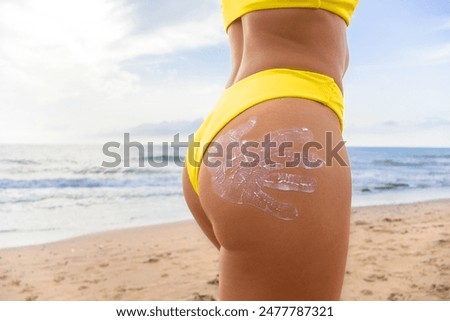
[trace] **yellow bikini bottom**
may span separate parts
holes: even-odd
[[[260,103],[277,98],[303,98],[318,102],[330,108],[338,117],[342,132],[343,126],[343,95],[339,88],[332,78],[318,73],[289,69],[270,69],[256,73],[241,80],[225,90],[219,101],[212,111],[196,132],[187,152],[186,161],[186,167],[189,178],[195,192],[199,195],[198,184],[198,175],[203,156],[208,146],[222,129],[226,125],[233,119],[246,110]]]

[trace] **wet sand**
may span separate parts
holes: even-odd
[[[0,300],[208,300],[217,299],[218,285],[218,252],[207,240],[193,221],[115,231],[80,237],[50,244],[0,250]],[[342,300],[450,300],[450,200],[445,200],[404,205],[362,207],[353,209],[348,263],[342,296]]]

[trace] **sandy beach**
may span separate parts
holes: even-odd
[[[0,250],[0,300],[217,300],[218,284],[218,252],[207,240],[193,221],[115,231],[80,237],[50,244]],[[402,205],[363,207],[353,209],[349,254],[342,300],[450,300],[450,200],[437,201]]]

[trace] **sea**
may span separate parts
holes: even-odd
[[[115,158],[105,154],[102,145],[0,145],[0,248],[7,248],[45,243],[97,232],[187,220],[192,218],[183,198],[181,183],[182,166],[175,163],[175,157],[160,148],[145,149],[143,153],[136,148],[130,157],[130,165],[125,167],[123,151],[115,155],[121,158],[121,164],[115,167],[112,163]],[[402,148],[348,147],[352,169],[353,193],[352,206],[363,206],[406,203],[438,199],[450,198],[450,148]],[[149,158],[163,165],[151,166],[145,161]],[[140,168],[139,162],[144,163]]]

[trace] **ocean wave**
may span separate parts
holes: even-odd
[[[34,189],[57,188],[123,188],[146,187],[165,186],[179,184],[178,179],[173,179],[167,178],[164,180],[113,180],[79,179],[67,179],[51,179],[29,180],[14,180],[6,179],[0,180],[0,189]]]
[[[0,230],[0,233],[9,233],[26,232],[46,232],[58,230],[58,228],[38,228],[36,229],[12,229]]]
[[[74,170],[73,173],[78,174],[85,175],[94,174],[107,175],[124,174],[133,173],[137,173],[141,174],[151,172],[148,168],[125,168],[121,167],[109,168],[99,166],[95,166],[93,167],[85,168],[77,170]]]
[[[409,184],[405,183],[385,183],[387,184],[383,184],[372,186],[364,186],[359,188],[360,191],[366,193],[364,192],[381,191],[387,191],[399,189],[409,188],[413,187]]]
[[[148,163],[149,159],[151,159],[151,161],[157,162],[161,162],[163,161],[168,162],[166,161],[172,162],[176,160],[178,161],[179,160],[183,162],[185,159],[185,157],[181,155],[181,152],[180,155],[178,157],[174,157],[176,156],[170,154],[166,154],[150,155],[150,157],[136,157],[135,159],[143,160]]]
[[[95,167],[90,167],[77,170],[74,170],[73,173],[81,175],[97,174],[102,175],[109,175],[124,174],[129,175],[127,174],[152,175],[159,174],[164,175],[168,172],[173,171],[173,168],[169,168],[167,167],[163,169],[157,168],[157,169],[149,167],[150,166],[144,167],[121,167],[109,168],[98,166],[93,166]]]
[[[120,173],[121,169],[119,168],[114,168],[94,167],[88,167],[90,168],[85,168],[72,171],[76,174],[80,174],[84,175],[89,174],[115,174]]]
[[[33,160],[21,159],[0,159],[0,163],[9,164],[27,165],[39,165],[40,163]]]
[[[28,198],[10,199],[2,199],[0,200],[0,204],[12,204],[29,203],[33,203],[42,201],[52,198],[50,197],[42,197],[38,198]]]
[[[432,185],[424,183],[420,183],[416,185],[416,188],[421,189],[429,188],[433,186]]]
[[[402,188],[410,187],[410,185],[405,183],[388,183],[383,185],[377,186],[375,186],[374,189],[379,190],[391,190],[395,189]]]
[[[396,167],[394,166],[409,167],[415,167],[422,166],[431,165],[434,163],[426,162],[420,162],[422,161],[416,162],[405,162],[397,161],[390,159],[386,159],[384,160],[374,160],[371,162],[375,165],[389,166]]]
[[[13,233],[19,231],[16,229],[10,229],[8,230],[0,230],[0,234],[5,233]]]
[[[413,157],[419,158],[432,159],[450,159],[450,154],[445,154],[443,155],[414,155]]]

